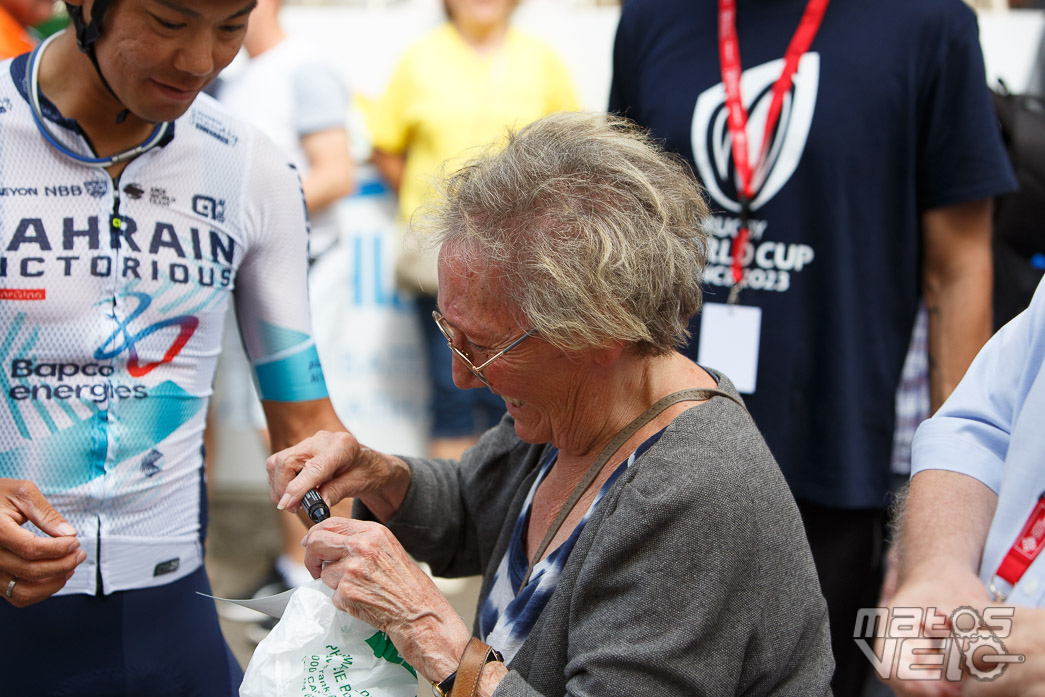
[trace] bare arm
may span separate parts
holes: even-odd
[[[342,128],[334,128],[311,133],[301,138],[302,147],[309,161],[310,170],[302,183],[307,208],[311,215],[321,211],[338,200],[350,194],[354,188],[354,168],[349,149],[348,132]]]
[[[959,382],[975,355],[991,335],[992,318],[991,199],[984,199],[930,210],[923,214],[922,221],[924,243],[923,292],[929,314],[929,369],[931,408],[935,412]]]
[[[262,401],[264,411],[270,434],[271,451],[275,452],[299,443],[320,430],[347,432],[337,416],[328,398],[294,402]]]
[[[405,167],[405,155],[400,153],[392,153],[375,148],[372,154],[371,159],[387,183],[397,192],[400,190],[402,180]]]
[[[926,470],[913,476],[902,520],[900,543],[900,579],[901,587],[909,582],[929,578],[943,578],[949,570],[978,579],[978,570],[989,527],[997,505],[997,495],[979,480],[960,473],[942,470]]]
[[[989,595],[977,575],[980,558],[998,499],[992,490],[978,480],[963,474],[942,470],[924,470],[913,477],[903,513],[899,543],[900,571],[899,586],[894,595],[886,601],[891,608],[922,608],[926,612],[921,629],[922,636],[942,637],[948,634],[946,621],[956,608],[964,605],[982,609],[989,601]],[[894,693],[902,697],[951,697],[960,694],[962,684],[945,680],[902,680],[894,673],[888,683]]]

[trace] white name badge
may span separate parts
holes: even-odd
[[[758,307],[712,303],[703,305],[697,362],[724,373],[734,384],[739,393],[746,394],[755,393],[756,386],[762,309]]]

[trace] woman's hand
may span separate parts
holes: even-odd
[[[295,511],[305,493],[317,487],[329,506],[347,498],[358,498],[381,520],[388,520],[398,509],[406,493],[410,480],[410,468],[400,459],[377,452],[363,446],[348,432],[321,431],[291,447],[271,455],[266,462],[272,499],[280,510]]]
[[[343,518],[331,518],[311,528],[303,541],[307,548],[305,563],[311,573],[335,590],[333,601],[335,606],[387,634],[405,660],[431,682],[439,682],[456,670],[470,636],[470,631],[429,577],[410,558],[389,530],[380,524]]]

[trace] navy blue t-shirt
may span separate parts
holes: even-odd
[[[895,394],[919,299],[921,252],[920,215],[932,208],[990,197],[1015,187],[987,91],[975,15],[959,0],[832,0],[809,51],[802,57],[773,139],[765,182],[753,202],[750,253],[740,304],[762,307],[762,328],[756,392],[744,398],[798,499],[841,508],[883,508],[889,486]],[[716,0],[630,0],[624,5],[614,47],[610,110],[626,114],[691,161],[713,208],[706,302],[725,302],[731,282],[731,244],[740,220],[718,54]],[[737,28],[743,69],[742,94],[749,113],[749,137],[760,143],[773,83],[780,74],[783,56],[806,6],[805,0],[738,0]],[[688,352],[695,359],[699,342],[699,316]]]

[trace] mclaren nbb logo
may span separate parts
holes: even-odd
[[[820,56],[816,53],[805,53],[800,60],[790,92],[785,95],[778,123],[766,152],[765,162],[754,173],[754,186],[757,193],[752,203],[752,210],[756,211],[785,185],[796,169],[805,147],[814,112],[819,84]],[[723,84],[719,83],[701,94],[696,101],[691,130],[692,148],[699,175],[713,199],[724,210],[739,214],[740,206],[736,199],[737,181],[732,156],[732,140],[727,123],[728,115]],[[741,93],[748,116],[749,161],[755,166],[762,151],[767,115],[772,97],[772,86],[782,72],[784,61],[780,59],[745,70],[741,78]]]

